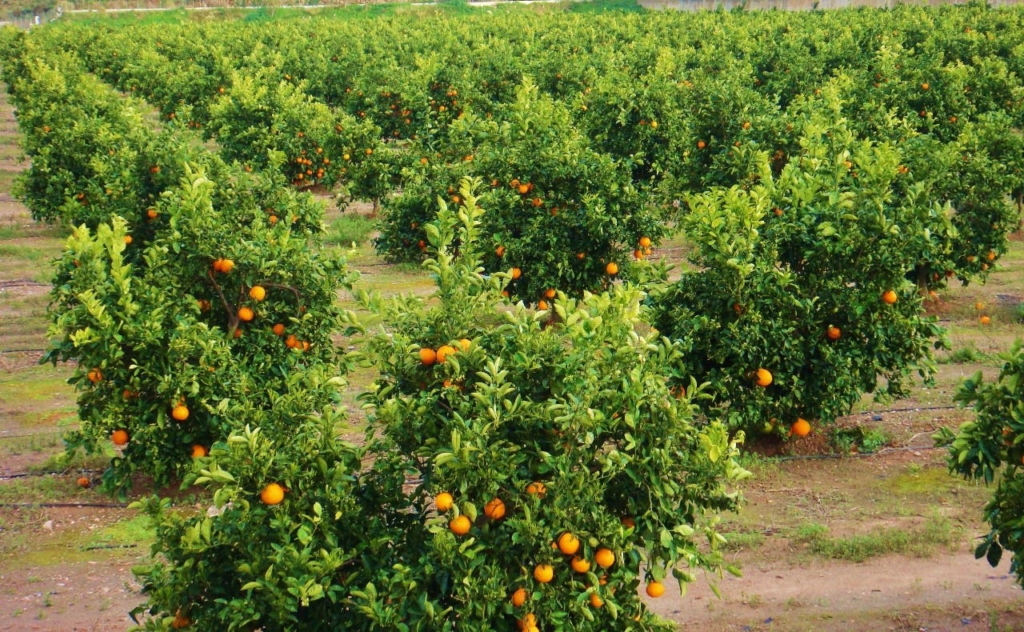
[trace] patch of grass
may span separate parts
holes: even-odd
[[[986,354],[978,349],[971,341],[969,343],[953,351],[940,361],[944,360],[946,362],[956,364],[971,364],[981,362],[987,358]]]
[[[765,537],[761,532],[734,532],[721,534],[726,538],[726,543],[722,545],[722,549],[728,551],[749,550],[758,548],[764,543]]]
[[[59,502],[72,496],[79,492],[80,488],[69,478],[57,476],[42,476],[11,480],[0,487],[0,503],[40,503]]]
[[[962,537],[962,528],[954,524],[948,519],[934,512],[919,529],[886,528],[865,534],[834,538],[830,536],[828,527],[815,523],[803,524],[793,531],[793,540],[810,548],[811,552],[828,559],[861,562],[873,557],[892,554],[905,554],[920,557],[930,557],[939,546],[954,549]]]
[[[375,221],[369,217],[358,215],[343,215],[332,222],[324,239],[326,244],[344,247],[358,246],[367,243],[371,234],[375,228]]]
[[[149,517],[144,515],[137,515],[129,519],[117,522],[96,532],[83,546],[84,549],[99,547],[133,545],[143,548],[152,542],[155,537],[155,530]]]

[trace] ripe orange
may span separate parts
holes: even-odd
[[[983,310],[985,307],[984,303],[983,303],[979,301],[975,303],[975,309],[979,311]]]
[[[986,257],[989,261],[993,261],[996,257],[996,253],[993,251],[989,251],[989,252],[986,256]]]
[[[262,287],[257,285],[251,288],[249,292],[249,296],[254,300],[259,302],[263,300],[266,296],[266,290]]]
[[[449,526],[450,530],[456,535],[465,535],[469,533],[471,526],[471,521],[466,515],[461,515],[450,521]]]
[[[606,267],[606,273],[610,276],[614,276],[618,274],[619,269],[618,265],[614,262],[609,262]]]
[[[536,616],[531,613],[525,615],[521,621],[520,619],[519,625],[520,629],[526,632],[532,632],[533,630],[537,630],[537,621]]]
[[[883,302],[887,304],[895,304],[898,299],[897,294],[892,290],[888,290],[883,293],[882,298]]]
[[[546,495],[546,485],[542,482],[536,481],[529,484],[526,489],[527,493],[531,495],[535,495],[542,498]]]
[[[276,225],[278,221],[278,217],[276,215],[272,214],[268,216],[268,220],[271,225]]]
[[[278,505],[284,500],[285,491],[283,487],[276,483],[271,483],[265,487],[260,496],[263,503],[270,505]]]
[[[510,272],[511,276],[512,279],[515,280],[520,278],[522,273],[521,269],[517,267],[513,267]]]
[[[827,330],[827,338],[833,341],[838,340],[841,336],[841,330],[837,327],[833,326],[829,326]]]
[[[585,573],[589,571],[591,567],[591,563],[587,560],[579,556],[574,556],[571,562],[571,566],[574,571],[578,573]]]
[[[278,323],[273,326],[272,330],[274,334],[278,336],[282,336],[285,332],[285,327],[282,323]]]
[[[247,306],[239,309],[237,315],[240,320],[246,322],[252,321],[255,315],[253,310]]]
[[[125,235],[124,240],[125,245],[129,245],[132,243],[133,239],[131,235]]]
[[[635,528],[635,521],[633,517],[625,516],[620,518],[621,524],[628,529]]]
[[[591,593],[589,600],[591,605],[595,608],[599,608],[603,607],[604,603],[600,596],[596,593]]]
[[[581,252],[576,254],[576,256],[578,260],[583,260],[585,257],[585,253]]]
[[[511,599],[512,603],[514,607],[521,607],[525,602],[527,598],[527,594],[524,588],[520,587],[512,594]]]
[[[294,334],[287,336],[286,342],[286,346],[291,349],[301,346],[298,340]]]
[[[192,458],[201,458],[207,456],[208,452],[204,446],[198,444],[192,445]]]
[[[117,446],[123,446],[127,444],[129,440],[129,436],[127,432],[123,429],[119,429],[114,431],[111,436],[112,442]]]
[[[149,208],[147,211],[147,218],[151,220],[156,219],[158,216],[158,211],[154,208]]]
[[[615,555],[609,548],[599,548],[595,554],[595,561],[601,568],[609,568],[615,563]]]
[[[444,513],[450,510],[453,505],[453,496],[447,492],[440,492],[435,498],[435,504],[438,511]]]
[[[649,237],[644,236],[640,238],[639,242],[640,248],[647,248],[651,247],[652,243]]]
[[[554,572],[553,567],[548,564],[538,564],[533,571],[533,575],[536,581],[540,583],[548,583],[553,580]]]
[[[222,259],[221,262],[219,271],[226,274],[231,272],[235,265],[233,261],[229,259]]]
[[[525,183],[521,184],[517,187],[518,192],[522,195],[526,195],[529,192],[530,188],[528,184]]]
[[[172,416],[175,420],[180,422],[188,419],[190,412],[188,408],[183,404],[179,404],[173,408],[172,412]]]
[[[469,351],[472,343],[469,339],[464,338],[459,340],[459,346],[464,353]]]
[[[447,357],[456,353],[456,349],[448,345],[443,345],[439,347],[436,353],[436,358],[437,362],[442,364],[446,361]]]
[[[756,372],[756,384],[761,387],[766,387],[772,384],[773,378],[771,372],[763,368],[759,368]]]
[[[566,555],[573,555],[580,549],[580,542],[578,538],[570,532],[565,532],[559,537],[557,542],[559,551]]]
[[[77,479],[77,485],[83,488],[88,488],[91,484],[89,478],[82,476]]]
[[[87,375],[88,380],[92,383],[96,384],[103,380],[103,376],[102,371],[98,368],[94,368],[89,371]]]
[[[506,249],[503,245],[499,245],[496,249],[495,252],[498,257],[502,257],[504,254]]]
[[[434,364],[437,359],[437,355],[434,350],[428,347],[420,348],[420,355],[421,363],[425,366],[430,366]]]
[[[505,516],[506,510],[504,502],[499,498],[495,497],[485,505],[484,512],[485,516],[492,520],[499,520]]]
[[[660,582],[656,581],[652,581],[647,584],[646,591],[647,595],[653,598],[657,598],[662,596],[665,592],[665,586]]]
[[[635,259],[640,260],[642,260],[644,257],[643,251],[640,249],[635,249],[633,253]]]
[[[980,323],[981,325],[986,326],[990,324],[991,320],[989,316],[985,315],[980,318]]]
[[[190,626],[191,622],[189,618],[178,609],[172,622],[172,627],[175,629],[182,629]]]
[[[549,306],[546,301],[542,300],[540,300],[537,305],[538,309],[538,310],[543,311],[548,310]]]
[[[705,141],[701,140],[697,143],[698,150],[699,149],[703,149],[707,146],[706,145]]]
[[[555,289],[551,288],[550,288],[545,291],[544,296],[548,299],[553,299],[556,297],[557,293]]]
[[[811,429],[810,423],[802,418],[798,418],[797,421],[792,424],[790,432],[793,435],[797,437],[805,437],[810,433]]]
[[[927,91],[929,88],[929,84],[926,82],[921,84],[921,88],[923,91]]]

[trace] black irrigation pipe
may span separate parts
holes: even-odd
[[[32,353],[42,353],[47,350],[43,348],[30,348],[28,349],[0,349],[0,354]]]
[[[128,505],[124,503],[0,503],[0,508],[127,508]]]
[[[73,468],[68,468],[70,469],[57,471],[25,472],[12,474],[0,475],[0,480],[6,480],[37,477],[57,475],[64,475],[72,473],[77,473],[82,475],[87,474],[96,474],[100,470]]]
[[[942,446],[923,446],[919,447],[907,446],[902,447],[886,448],[871,452],[861,452],[846,454],[793,455],[772,457],[768,457],[768,461],[810,460],[830,460],[854,458],[863,458],[881,456],[885,454],[893,452],[939,450],[945,450],[946,448]]]

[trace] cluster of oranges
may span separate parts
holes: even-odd
[[[317,158],[321,162],[318,167],[311,158],[307,157],[307,150],[304,149],[300,151],[300,155],[295,159],[295,163],[299,166],[299,170],[295,176],[295,182],[300,183],[307,180],[312,183],[323,178],[326,173],[326,169],[332,164],[328,157],[322,155],[323,151],[322,147],[316,146],[314,151]],[[298,137],[301,138],[305,135],[303,132],[298,132]]]
[[[603,570],[611,568],[618,561],[615,552],[607,547],[599,547],[594,551],[592,561],[581,554],[582,543],[579,537],[570,531],[564,531],[551,543],[551,547],[566,557],[573,572],[580,574],[589,573],[594,565]],[[543,562],[535,565],[531,575],[538,584],[548,584],[554,580],[555,570],[554,564]],[[485,505],[484,514],[491,522],[501,520],[506,514],[506,504],[496,496]],[[457,536],[468,535],[472,527],[472,521],[462,513],[449,521],[449,529]],[[455,506],[455,499],[450,492],[440,492],[434,499],[435,506],[439,514],[448,514]],[[510,600],[515,608],[525,607],[530,596],[525,587],[519,586],[511,593]],[[519,629],[524,630],[538,630],[537,617],[528,611],[519,622]],[[652,580],[647,583],[646,592],[652,598],[662,597],[666,589],[661,582]],[[545,483],[536,481],[529,484],[526,489],[529,495],[544,498],[547,492]],[[603,607],[604,601],[597,592],[592,592],[588,600],[594,609]],[[636,525],[632,519],[624,518],[622,523],[630,529]],[[605,574],[598,579],[601,586],[607,585],[609,575]]]
[[[452,345],[442,345],[436,349],[429,347],[422,347],[419,352],[421,364],[428,367],[436,363],[441,364],[445,363],[448,357],[453,355],[460,350],[464,353],[469,351],[472,344],[469,339],[463,338],[457,342],[458,349]]]

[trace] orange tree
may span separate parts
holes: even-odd
[[[629,264],[637,250],[642,253],[656,244],[666,230],[661,211],[646,204],[646,198],[632,185],[628,168],[608,155],[591,149],[588,139],[574,125],[569,111],[528,83],[520,87],[515,102],[498,109],[492,118],[465,115],[450,126],[449,143],[432,152],[429,145],[413,148],[411,166],[406,169],[404,193],[387,202],[378,248],[394,258],[421,257],[425,238],[424,229],[434,217],[437,196],[457,202],[457,179],[463,175],[479,175],[491,190],[480,195],[486,210],[481,220],[483,264],[488,271],[517,269],[506,289],[511,296],[537,304],[552,289],[576,296],[605,287],[616,278],[629,278]]]
[[[882,396],[901,396],[911,370],[919,365],[922,375],[929,376],[929,348],[940,332],[933,318],[923,317],[919,295],[904,276],[933,250],[945,248],[952,229],[941,205],[929,195],[928,182],[916,182],[905,195],[893,195],[894,186],[905,174],[895,147],[856,140],[843,122],[812,114],[804,124],[800,151],[775,178],[763,152],[758,169],[745,185],[687,196],[682,226],[695,247],[681,279],[654,294],[652,324],[664,334],[679,341],[684,351],[676,366],[678,384],[709,381],[716,397],[705,410],[735,427],[784,432],[800,419],[829,421],[847,412],[865,391]]]
[[[242,398],[254,407],[271,406],[274,395],[292,389],[292,373],[306,367],[336,362],[332,335],[343,318],[334,304],[335,291],[349,280],[343,262],[309,247],[316,235],[304,227],[319,226],[321,208],[307,195],[283,192],[280,221],[273,222],[248,175],[240,172],[219,196],[222,204],[213,204],[215,184],[198,171],[164,195],[156,210],[164,225],[131,262],[127,257],[128,222],[118,217],[92,231],[83,226],[74,232],[58,265],[51,306],[53,346],[45,359],[78,363],[71,381],[79,390],[80,430],[69,436],[69,449],[99,450],[113,443],[118,452],[103,480],[107,491],[124,491],[136,471],[151,475],[159,485],[187,470],[197,445],[205,450],[233,428],[223,411],[226,402]]]
[[[415,629],[511,627],[517,620],[524,628],[592,630],[663,627],[637,596],[640,586],[656,597],[663,591],[662,581],[671,572],[685,588],[699,568],[719,569],[722,564],[715,513],[736,508],[737,499],[727,483],[746,474],[735,462],[736,442],[720,424],[694,425],[690,402],[671,393],[664,372],[679,359],[680,349],[665,338],[640,332],[640,291],[618,284],[607,293],[555,302],[559,323],[546,325],[544,315],[524,308],[500,309],[499,293],[509,280],[507,272],[484,276],[480,250],[491,250],[483,229],[487,220],[467,182],[458,190],[465,204],[456,213],[443,204],[436,223],[426,226],[431,257],[424,264],[439,283],[433,298],[365,299],[383,318],[385,329],[366,348],[381,374],[363,401],[372,407],[369,436],[377,451],[394,455],[398,466],[419,478],[407,496],[415,517],[396,546],[408,559],[369,590],[354,595],[354,602],[386,628],[416,622]]]
[[[388,177],[388,162],[375,125],[335,111],[311,99],[300,86],[288,81],[276,81],[276,71],[272,68],[250,75],[237,74],[232,78],[231,87],[212,104],[209,131],[216,136],[226,158],[260,169],[271,168],[271,150],[282,152],[286,158],[282,163],[272,165],[297,186],[322,184],[330,188],[338,183],[344,184],[349,193],[358,199],[379,199],[392,187]]]
[[[982,480],[989,485],[998,479],[993,496],[984,509],[984,518],[991,526],[990,532],[983,537],[975,552],[976,558],[985,557],[993,567],[998,565],[1005,550],[1012,555],[1011,571],[1016,574],[1018,583],[1024,586],[1024,572],[1018,556],[1024,547],[1024,431],[1024,347],[1019,339],[1003,357],[1005,362],[996,381],[985,385],[980,371],[961,386],[955,397],[961,405],[974,407],[976,419],[961,425],[956,433],[944,427],[935,436],[936,442],[949,448],[949,470],[968,479]]]

